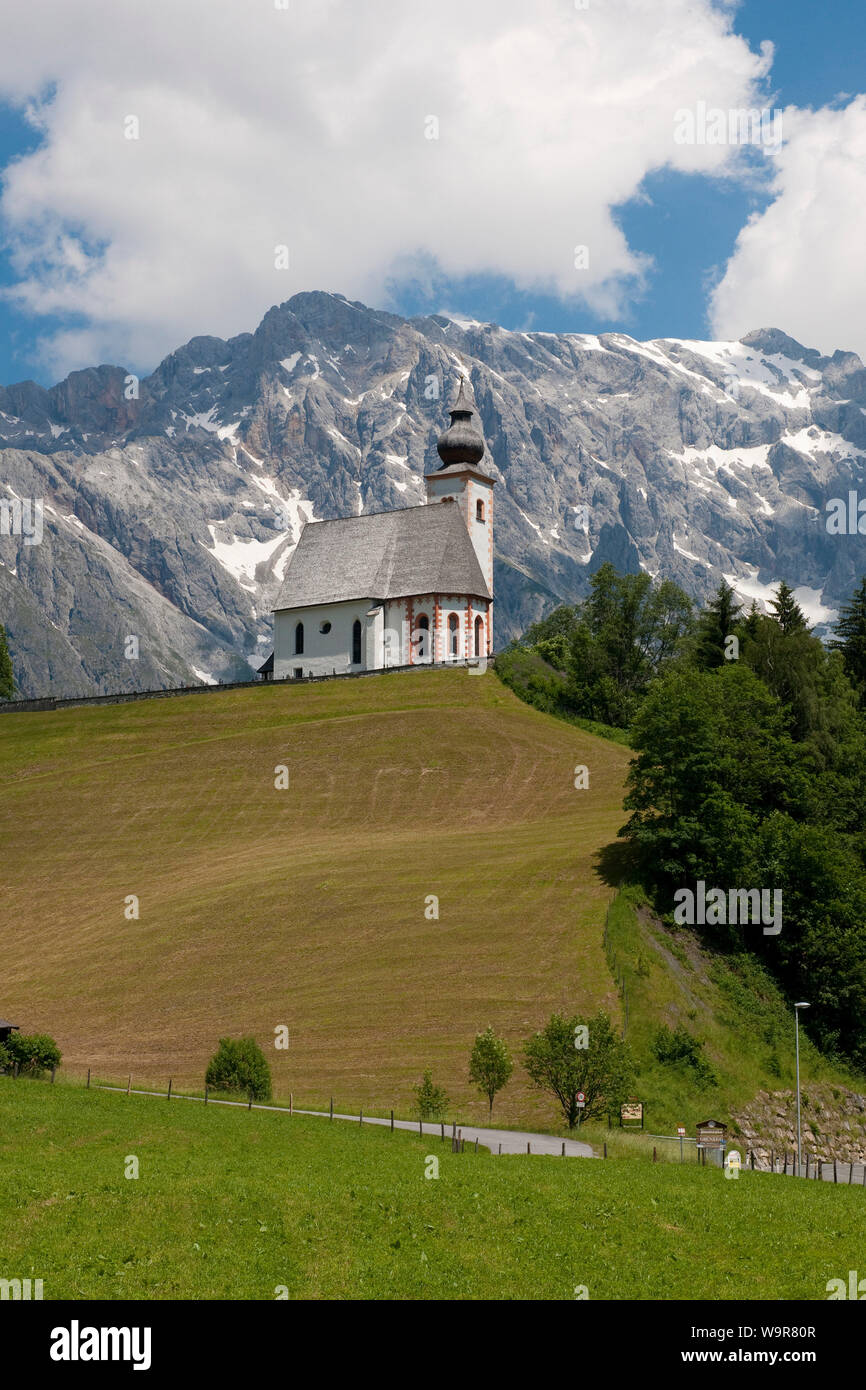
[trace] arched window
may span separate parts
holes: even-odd
[[[459,640],[459,623],[457,615],[453,613],[448,617],[449,647],[449,655],[456,658],[459,654],[458,646]]]
[[[361,665],[362,624],[357,618],[354,622],[352,632],[352,664]]]
[[[416,660],[423,661],[428,660],[430,653],[429,630],[429,617],[425,614],[421,614],[417,617],[414,638],[416,645]]]
[[[483,501],[479,499],[476,503],[476,520],[482,522],[484,521],[484,505]]]
[[[304,650],[304,626],[302,622],[298,622],[295,629],[295,646],[294,650],[296,655],[303,654]]]
[[[484,625],[481,615],[475,617],[474,630],[474,653],[475,657],[481,657],[482,653]]]

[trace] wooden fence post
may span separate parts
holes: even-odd
[[[394,1112],[391,1108],[390,1115],[390,1127],[392,1134],[394,1131]]]
[[[606,1160],[608,1156],[607,1151],[607,1145],[606,1140],[603,1145],[603,1156]]]
[[[653,1163],[657,1163],[657,1153],[656,1146],[654,1146],[653,1149]]]
[[[330,1097],[330,1119],[333,1120],[333,1097]]]
[[[475,1153],[477,1154],[478,1148],[478,1137],[476,1136],[474,1148]]]
[[[128,1074],[128,1081],[126,1093],[127,1097],[128,1097],[130,1093],[131,1083],[131,1074]]]
[[[838,1183],[837,1160],[834,1156],[833,1163],[833,1179],[834,1183]]]
[[[566,1156],[565,1147],[565,1142],[563,1139],[562,1143],[561,1154],[562,1158]]]
[[[848,1185],[851,1185],[852,1181],[853,1169],[853,1162],[849,1161],[849,1174]]]
[[[92,1069],[88,1068],[87,1079],[87,1088],[90,1088],[91,1080],[91,1070]]]
[[[461,1140],[461,1153],[465,1151],[465,1138]]]
[[[444,1121],[442,1121],[441,1124],[441,1138],[444,1143]]]
[[[527,1143],[527,1154],[531,1154],[531,1145],[529,1141]]]
[[[775,1150],[771,1149],[770,1156],[770,1171],[775,1173],[775,1158],[774,1151]]]
[[[359,1124],[363,1124],[363,1113],[361,1108],[359,1106]]]
[[[423,1138],[423,1122],[421,1118],[419,1118],[419,1136]]]
[[[807,1151],[805,1158],[805,1176],[808,1181],[809,1175],[810,1157]]]
[[[498,1155],[501,1156],[501,1142],[500,1140],[498,1147]],[[866,1165],[864,1165],[864,1174],[866,1174]]]
[[[251,1109],[253,1101],[253,1091],[250,1087],[248,1095],[248,1109]]]
[[[171,1098],[172,1082],[172,1078],[169,1078],[167,1097],[169,1101]]]

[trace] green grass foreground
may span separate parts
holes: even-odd
[[[862,1265],[866,1222],[864,1191],[748,1172],[731,1182],[718,1170],[634,1162],[451,1154],[450,1145],[372,1127],[201,1104],[124,1096],[63,1085],[0,1078],[0,1278],[43,1278],[45,1299],[274,1299],[280,1285],[295,1299],[574,1299],[576,1286],[586,1285],[590,1299],[826,1299],[826,1282]],[[439,1179],[424,1178],[429,1154],[439,1158]],[[130,1155],[139,1159],[138,1179],[123,1176]]]

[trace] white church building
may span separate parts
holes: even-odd
[[[493,652],[493,478],[483,471],[484,443],[462,380],[449,425],[436,443],[441,465],[425,477],[427,503],[410,508],[305,524],[285,574],[274,612],[273,679],[357,673],[397,666],[484,658]]]

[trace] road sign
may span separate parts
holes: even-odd
[[[585,1105],[585,1095],[582,1091],[578,1091],[576,1095],[576,1104],[579,1108],[583,1108]]]
[[[686,1130],[685,1126],[677,1126],[677,1132],[678,1136],[682,1137],[686,1135]]]
[[[627,1103],[623,1103],[621,1107],[621,1126],[625,1123],[639,1123],[643,1129],[643,1103],[632,1098]]]

